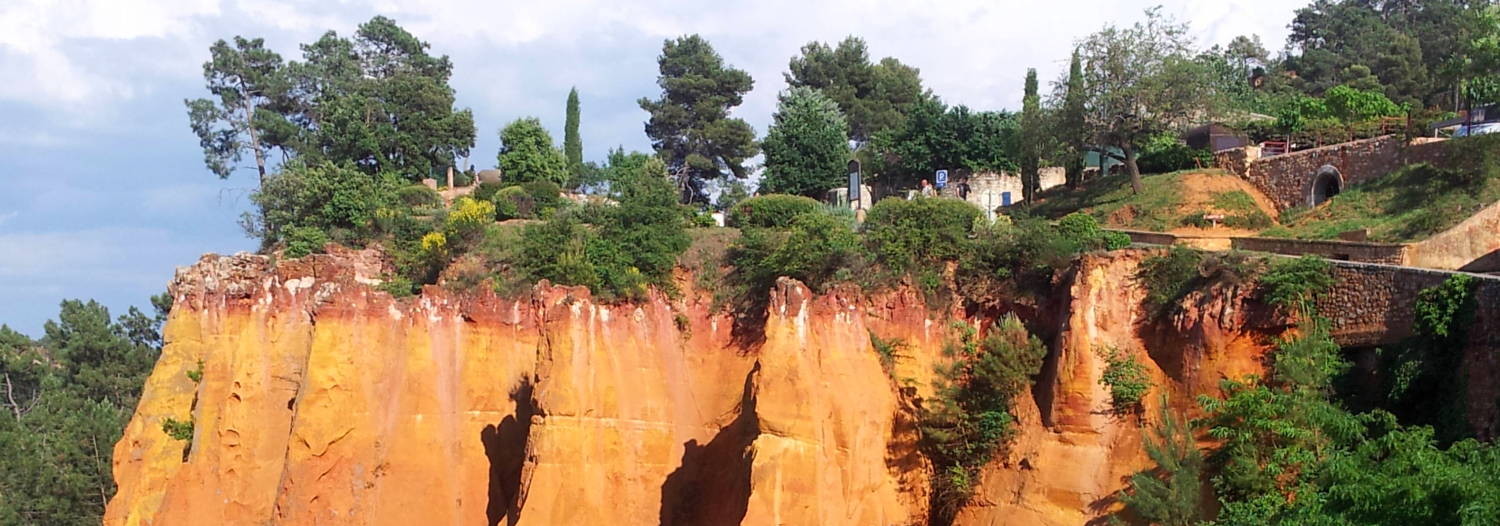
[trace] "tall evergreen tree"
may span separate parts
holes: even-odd
[[[1033,203],[1040,185],[1039,173],[1042,149],[1044,142],[1045,130],[1038,92],[1038,84],[1035,68],[1028,68],[1024,83],[1024,94],[1022,106],[1019,161],[1023,198],[1028,206]]]
[[[1079,51],[1075,49],[1072,54],[1068,76],[1065,83],[1061,107],[1056,128],[1062,148],[1066,173],[1066,185],[1070,188],[1076,188],[1081,185],[1085,154],[1089,144],[1089,134],[1086,122],[1085,100],[1087,96]]]
[[[567,99],[563,149],[568,162],[568,173],[572,179],[577,180],[582,176],[583,164],[583,159],[581,139],[579,131],[580,109],[578,94],[576,87],[571,89]]]
[[[663,92],[658,100],[642,98],[637,103],[651,115],[644,129],[677,182],[681,198],[688,202],[707,203],[706,180],[726,177],[745,178],[749,173],[744,161],[758,153],[753,128],[743,120],[729,117],[729,110],[742,103],[743,97],[754,85],[747,72],[728,66],[707,41],[697,34],[666,40],[658,60],[660,75],[657,81]]]
[[[874,64],[870,61],[863,38],[848,36],[835,47],[819,42],[811,42],[803,46],[800,55],[792,58],[784,77],[790,87],[808,87],[816,89],[835,101],[848,121],[850,138],[861,143],[868,141],[874,134],[903,125],[907,114],[924,96],[918,69],[904,64],[895,58],[887,57]]]
[[[258,112],[271,103],[273,97],[284,91],[285,78],[282,59],[278,54],[265,47],[263,38],[249,39],[236,36],[233,45],[221,39],[210,47],[211,59],[203,65],[206,87],[217,100],[205,98],[185,100],[191,127],[200,140],[207,167],[221,178],[227,178],[246,152],[252,156],[261,181],[267,176],[267,145],[261,139],[261,133],[256,124]]]
[[[804,87],[795,87],[781,95],[778,108],[763,144],[766,172],[761,183],[764,192],[799,194],[811,197],[820,197],[823,192],[838,186],[843,179],[849,152],[847,136],[848,126],[836,103],[815,89]]]

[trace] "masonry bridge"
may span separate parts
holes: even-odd
[[[1409,142],[1399,136],[1388,135],[1369,139],[1354,141],[1272,156],[1263,156],[1260,148],[1255,145],[1215,152],[1216,165],[1247,180],[1273,201],[1279,212],[1290,208],[1315,206],[1337,194],[1347,187],[1387,175],[1404,165],[1422,162],[1444,165],[1449,161],[1447,141],[1441,139],[1419,138]]]

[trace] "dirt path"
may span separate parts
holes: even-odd
[[[1181,176],[1181,203],[1179,207],[1183,215],[1201,211],[1211,213],[1219,213],[1224,212],[1213,205],[1214,195],[1227,192],[1242,191],[1251,196],[1257,207],[1274,221],[1277,216],[1277,211],[1271,201],[1250,183],[1233,175],[1218,173],[1192,173]],[[1231,228],[1223,226],[1207,228],[1183,226],[1169,230],[1174,234],[1193,236],[1216,237],[1250,236],[1257,235],[1257,230]]]

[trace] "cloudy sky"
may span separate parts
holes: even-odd
[[[255,248],[236,225],[255,177],[249,170],[222,181],[204,169],[198,144],[188,128],[182,99],[204,96],[201,65],[213,40],[239,35],[263,37],[286,58],[297,58],[297,46],[332,28],[345,35],[375,14],[386,14],[454,60],[458,104],[473,109],[480,132],[472,160],[483,168],[494,164],[497,128],[519,116],[536,115],[559,136],[566,93],[572,85],[580,89],[585,157],[599,160],[611,146],[647,150],[637,98],[655,95],[655,61],[663,39],[689,33],[702,33],[728,62],[752,74],[756,86],[737,113],[764,134],[788,59],[808,40],[835,42],[852,33],[866,38],[873,57],[893,56],[920,69],[923,81],[947,102],[982,109],[1019,108],[1024,68],[1035,67],[1044,81],[1060,75],[1073,41],[1108,23],[1130,24],[1154,1],[1056,0],[1050,2],[835,0],[762,0],[751,2],[664,0],[532,1],[356,0],[5,0],[0,3],[0,322],[37,337],[62,298],[96,298],[118,313],[164,289],[176,266],[191,264],[204,252],[230,253]],[[1190,23],[1201,45],[1224,43],[1239,34],[1259,34],[1272,50],[1282,46],[1293,11],[1308,0],[1164,0],[1164,11]]]

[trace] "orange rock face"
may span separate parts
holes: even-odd
[[[914,403],[932,392],[929,385],[951,322],[981,323],[958,314],[932,315],[911,291],[868,296],[845,288],[821,296],[788,279],[777,284],[763,323],[748,325],[712,311],[698,293],[625,305],[600,305],[583,289],[541,285],[519,299],[503,299],[485,291],[450,292],[433,286],[416,298],[397,300],[371,286],[384,270],[376,253],[315,256],[276,264],[261,256],[207,257],[179,274],[171,287],[176,303],[165,330],[166,346],[113,458],[119,490],[107,508],[106,525],[715,524],[925,524],[931,468],[918,449]],[[1131,279],[1137,256],[1087,257],[1078,270],[1064,327],[1033,397],[1015,408],[1024,431],[1009,452],[986,469],[978,496],[959,515],[959,524],[1081,524],[1108,511],[1109,496],[1146,460],[1140,448],[1142,421],[1107,414],[1108,390],[1097,381],[1104,362],[1092,349],[1107,344],[1141,355],[1175,407],[1224,376],[1256,371],[1264,342],[1240,328],[1247,318],[1233,301],[1177,316],[1170,331],[1146,331]],[[888,373],[871,347],[870,333],[906,342]],[[194,422],[192,440],[176,440],[161,430],[167,418]]]

